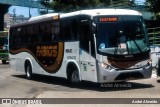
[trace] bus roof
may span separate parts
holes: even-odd
[[[31,18],[30,19],[29,21],[35,21],[41,19],[47,18],[60,15],[60,18],[68,17],[82,14],[85,15],[93,16],[102,15],[138,15],[142,16],[143,15],[139,12],[134,10],[124,9],[92,9],[88,10],[83,10],[67,13],[61,13],[63,14],[54,13],[43,15]]]
[[[47,18],[51,17],[56,16],[59,14],[57,13],[51,13],[49,14],[43,15],[30,18],[29,21],[35,21],[41,19]]]
[[[93,17],[93,16],[106,15],[134,15],[141,16],[143,15],[139,12],[134,10],[124,9],[111,9],[107,8],[109,9],[97,9],[83,10],[67,13],[52,13],[44,15],[34,17],[30,18],[28,22],[21,23],[19,24],[15,24],[10,27],[10,28],[23,25],[34,23],[43,21],[47,20],[51,20],[56,19],[68,17],[79,15],[87,15]]]
[[[60,15],[61,18],[66,17],[72,16],[80,14],[93,16],[104,15],[138,15],[142,16],[143,15],[139,12],[134,10],[124,9],[93,9],[89,10],[84,10],[73,12]]]

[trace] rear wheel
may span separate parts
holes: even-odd
[[[160,59],[158,59],[158,65],[157,72],[157,76],[160,76]]]
[[[31,79],[33,77],[31,64],[29,62],[27,65],[26,63],[25,71],[27,79]]]

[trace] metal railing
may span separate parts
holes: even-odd
[[[160,47],[160,27],[157,27],[153,28],[148,28],[148,33],[149,41],[150,45],[159,45]]]

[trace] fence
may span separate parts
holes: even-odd
[[[160,47],[160,27],[155,27],[157,28],[148,28],[148,33],[149,41],[150,45],[159,45]]]

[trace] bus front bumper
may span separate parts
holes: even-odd
[[[113,69],[105,69],[99,66],[98,67],[98,73],[97,71],[98,75],[98,81],[96,82],[100,83],[115,82],[125,81],[139,79],[143,79],[150,78],[152,74],[152,65],[150,64],[151,65],[140,67],[142,68],[130,69],[119,70]]]

